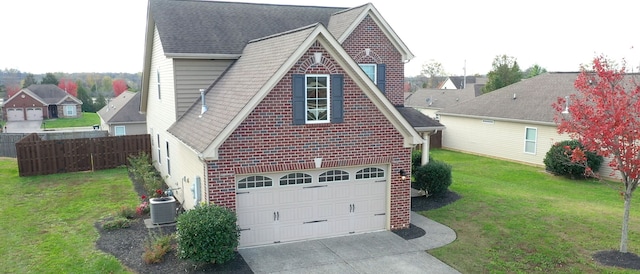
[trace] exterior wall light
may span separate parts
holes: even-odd
[[[402,182],[405,182],[407,178],[407,174],[406,173],[402,168],[399,172],[399,174],[401,177]]]

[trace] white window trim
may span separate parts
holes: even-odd
[[[126,135],[126,127],[124,126],[114,126],[114,135],[117,136],[122,136]],[[122,134],[118,134],[118,129],[122,129]]]
[[[525,127],[524,147],[524,152],[528,154],[532,154],[535,155],[537,151],[537,139],[538,135],[537,128],[533,127]],[[535,130],[535,135],[533,140],[531,140],[527,139],[527,133],[529,129]],[[527,151],[527,144],[529,143],[533,143],[533,150],[535,151],[531,152]]]
[[[77,115],[76,106],[74,105],[63,105],[64,113],[66,117],[78,116]],[[70,114],[67,110],[69,109],[71,113]]]
[[[158,100],[161,100],[161,82],[160,69],[158,68],[156,69],[157,83],[157,88],[158,96]]]
[[[170,176],[171,174],[170,155],[170,146],[168,141],[165,141],[166,145],[166,157],[167,175]]]
[[[162,160],[161,153],[161,147],[160,136],[161,135],[157,134],[157,145],[156,143],[157,152],[158,156],[157,154],[158,162],[157,160],[158,165],[161,165],[162,163],[161,158]]]
[[[366,71],[364,71],[364,67],[369,67],[369,66],[373,67],[373,78],[371,79],[377,86],[377,64],[358,64],[365,73],[366,75]],[[369,76],[368,74],[367,76]]]
[[[305,74],[305,85],[304,89],[305,95],[305,120],[306,124],[315,124],[330,123],[331,119],[331,76],[328,74]],[[326,120],[308,120],[308,114],[309,108],[308,110],[307,85],[307,77],[326,77],[327,83],[327,107],[326,105],[327,111],[327,115]]]

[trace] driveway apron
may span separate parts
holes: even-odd
[[[412,224],[422,228],[428,233],[424,236],[416,239],[406,240],[390,231],[382,231],[338,237],[240,249],[240,254],[255,273],[332,273],[459,273],[459,272],[427,253],[426,250],[448,244],[455,239],[455,232],[448,227],[428,219],[412,211]]]

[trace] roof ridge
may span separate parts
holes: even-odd
[[[343,13],[344,13],[357,9],[361,8],[368,5],[372,5],[371,4],[369,1],[368,3],[358,6],[344,9],[344,10],[336,12],[333,14],[331,15],[337,15]]]
[[[283,32],[278,33],[263,37],[255,39],[248,41],[247,45],[248,44],[253,43],[270,39],[290,34],[317,27],[318,25],[322,25],[323,24],[318,22],[318,23],[311,24],[309,25],[294,29]]]

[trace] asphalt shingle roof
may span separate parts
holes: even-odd
[[[445,126],[433,119],[425,115],[421,112],[413,108],[409,107],[395,107],[400,113],[416,130],[425,129],[431,128],[431,130],[436,129],[441,129]]]
[[[173,126],[169,128],[169,132],[199,152],[203,152],[231,122],[260,90],[265,87],[267,82],[310,34],[315,28],[311,26],[288,33],[252,42],[245,47],[242,55],[219,80],[206,92],[205,99],[208,110],[200,118],[201,108],[200,100],[189,109]],[[206,134],[193,134],[194,127],[200,132],[206,132]]]
[[[99,116],[107,123],[117,123],[140,122],[145,122],[145,116],[139,112],[140,100],[140,93],[138,92],[125,91],[117,97],[110,101],[107,106],[104,107],[98,111]]]
[[[438,113],[441,115],[449,115],[468,116],[533,121],[537,122],[552,123],[555,112],[551,105],[556,102],[558,97],[563,97],[577,92],[574,85],[578,72],[552,72],[536,76],[505,87],[452,106],[445,108]]]
[[[57,86],[52,84],[33,84],[26,88],[31,92],[36,95],[42,100],[48,104],[56,104],[60,102],[64,98],[70,94],[61,89]]]
[[[150,12],[158,29],[163,48],[165,53],[222,54],[240,54],[249,41],[275,34],[284,32],[317,23],[327,26],[332,15],[347,8],[280,5],[224,2],[210,1],[182,1],[152,0],[150,4]]]

